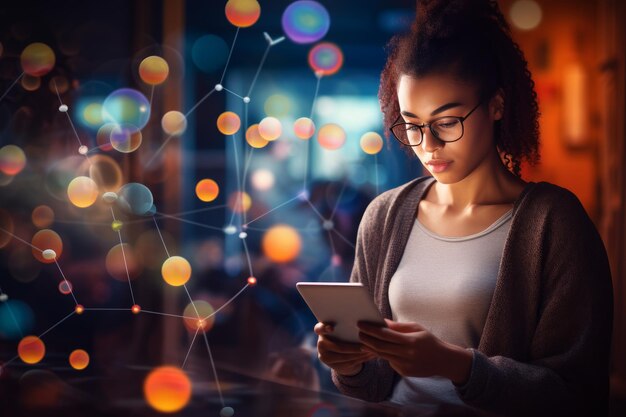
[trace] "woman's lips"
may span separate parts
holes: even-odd
[[[451,161],[430,161],[426,163],[429,167],[430,171],[434,173],[438,173],[442,172],[448,168],[448,166],[453,162]]]

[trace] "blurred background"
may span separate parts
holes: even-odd
[[[395,141],[384,138],[377,96],[378,82],[385,58],[384,46],[391,36],[406,29],[414,16],[414,0],[319,1],[330,15],[330,27],[320,42],[333,42],[343,54],[336,73],[316,74],[308,59],[314,43],[296,43],[286,35],[282,18],[291,0],[259,1],[262,13],[254,25],[238,29],[224,14],[224,2],[192,0],[110,1],[22,2],[0,6],[0,226],[0,246],[0,364],[16,356],[16,347],[25,335],[39,335],[58,323],[45,337],[46,355],[40,366],[68,377],[75,371],[67,365],[68,354],[79,347],[90,353],[90,365],[81,375],[95,377],[124,373],[170,363],[193,369],[198,380],[210,374],[207,351],[194,321],[185,320],[194,310],[191,300],[207,315],[220,308],[202,330],[219,366],[317,390],[334,390],[327,369],[318,363],[312,329],[316,321],[294,288],[297,281],[347,281],[352,267],[356,231],[365,207],[376,195],[423,174],[419,161],[406,155]],[[618,0],[500,0],[500,4],[527,59],[536,84],[541,114],[541,164],[523,167],[522,176],[526,181],[547,181],[568,188],[578,196],[603,237],[611,262],[615,295],[615,317],[612,368],[612,415],[626,412],[626,296],[625,151],[626,4]],[[144,127],[121,150],[111,145],[101,110],[105,99],[120,88],[133,88],[150,101],[150,115]],[[92,177],[101,190],[116,191],[124,184],[139,183],[148,188],[155,204],[140,215],[115,209],[117,224],[111,224],[111,206],[100,199],[84,209],[68,199],[68,186],[77,175]],[[53,67],[41,75],[24,70],[23,50],[36,41],[48,45],[56,57]],[[161,267],[169,255],[185,257],[194,273],[184,288],[163,283]],[[138,69],[148,56],[164,57],[170,72],[162,82],[150,84]],[[303,116],[326,128],[326,139],[302,137],[293,124]],[[257,125],[268,116],[277,119],[283,130],[272,140],[259,139]],[[58,265],[33,257],[35,242],[58,246]],[[239,116],[241,127],[235,134],[225,134],[217,119],[227,110]],[[0,375],[0,380],[12,371],[24,372],[24,364],[14,359]],[[63,321],[79,301],[88,311]],[[199,188],[200,180],[213,180],[220,190]],[[113,399],[120,387],[103,385],[100,389]],[[130,314],[132,304],[150,314]]]

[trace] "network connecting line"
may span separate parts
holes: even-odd
[[[11,90],[21,79],[25,74],[23,71],[13,82],[2,95],[1,97],[0,95],[0,103],[5,97]]]

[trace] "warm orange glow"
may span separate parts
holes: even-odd
[[[86,351],[81,349],[77,349],[72,352],[69,357],[69,362],[72,367],[77,370],[81,370],[85,369],[88,365],[90,361],[89,355]]]
[[[219,186],[214,180],[210,179],[203,179],[197,183],[196,188],[196,194],[198,198],[202,201],[206,202],[210,202],[216,199],[219,193]]]
[[[240,27],[248,27],[253,25],[259,19],[261,10],[258,1],[254,0],[229,0],[225,7],[226,16],[229,22],[235,26]]]
[[[262,242],[262,248],[265,255],[273,261],[279,263],[284,263],[292,261],[299,255],[301,247],[301,239],[298,233],[293,227],[286,225],[277,225],[268,230],[263,237]]]
[[[188,403],[191,397],[191,381],[181,369],[171,366],[164,366],[155,369],[149,373],[144,382],[144,395],[146,400],[151,407],[160,412],[171,413],[178,411],[185,407]]]
[[[217,125],[218,129],[222,134],[227,135],[232,135],[238,132],[240,128],[241,124],[240,118],[237,114],[233,112],[228,111],[222,113],[217,120]]]
[[[88,177],[81,176],[73,179],[69,184],[67,192],[70,202],[80,208],[85,208],[94,204],[98,196],[98,188],[95,181]]]
[[[189,262],[185,258],[178,256],[171,256],[163,263],[161,271],[163,279],[170,285],[175,286],[182,286],[190,279],[192,271]]]
[[[31,364],[35,364],[41,361],[45,354],[45,346],[43,342],[39,337],[35,336],[27,336],[22,339],[18,345],[18,354],[21,360],[26,363]]]
[[[55,263],[55,257],[47,259],[43,255],[43,251],[50,249],[54,251],[56,255],[56,259],[60,258],[63,251],[63,244],[59,235],[51,229],[44,229],[36,233],[32,238],[31,243],[35,248],[32,249],[33,256],[39,261],[43,263]]]

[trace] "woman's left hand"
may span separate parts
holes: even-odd
[[[388,361],[391,367],[402,376],[423,377],[428,377],[436,375],[447,377],[451,350],[448,344],[439,339],[418,323],[401,323],[386,319],[387,327],[382,327],[367,323],[359,323],[358,326],[360,330],[359,337],[365,349]]]

